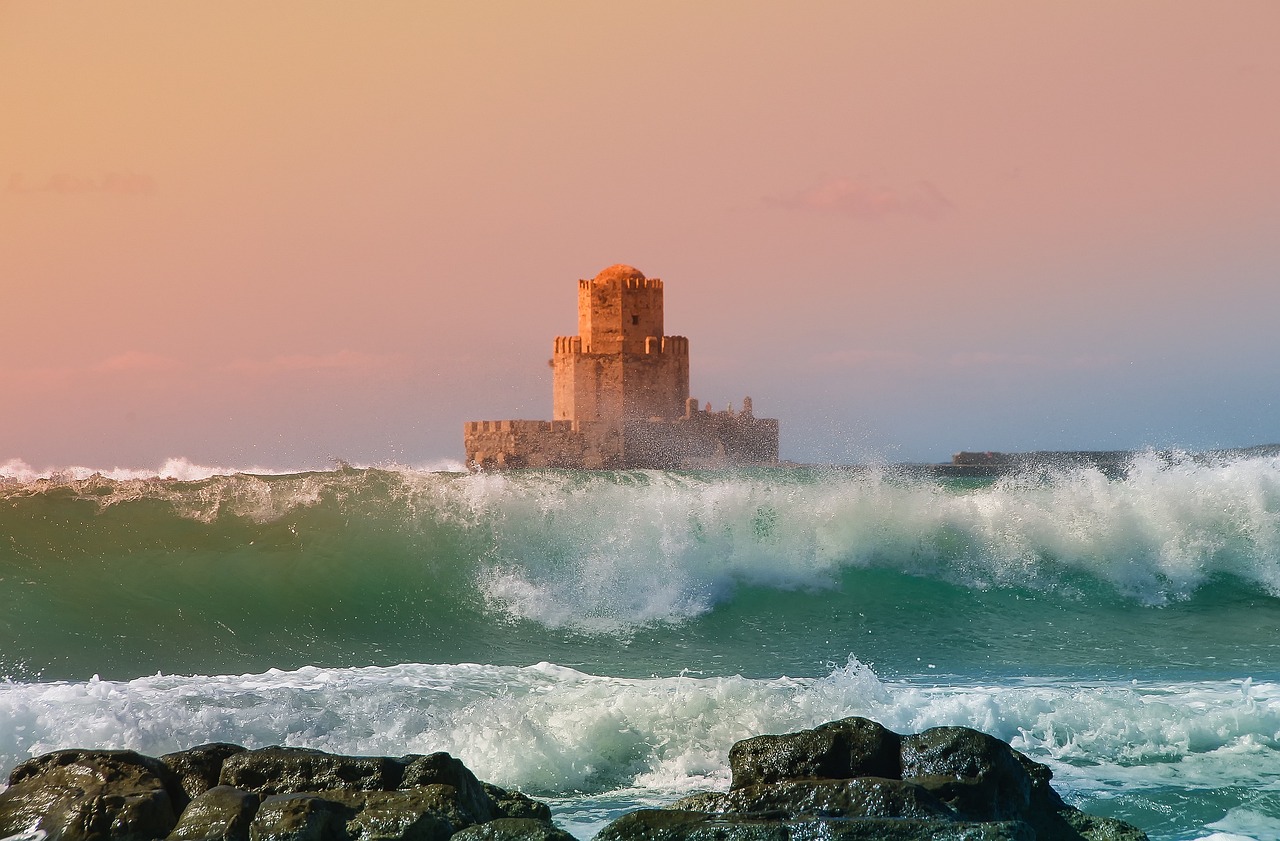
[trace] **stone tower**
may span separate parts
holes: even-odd
[[[702,409],[689,393],[689,343],[685,337],[664,335],[663,282],[626,265],[613,265],[590,280],[578,281],[578,335],[553,339],[553,420],[470,421],[464,425],[464,445],[469,468],[692,469],[775,465],[778,459],[779,424],[776,419],[754,417],[750,398],[743,399],[741,411]]]
[[[578,281],[578,335],[557,337],[554,343],[553,419],[571,421],[577,429],[581,423],[599,422],[615,425],[635,420],[672,419],[683,415],[689,392],[689,346],[686,337],[664,335],[663,286],[661,279],[645,277],[638,269],[618,264],[601,271],[594,279]]]

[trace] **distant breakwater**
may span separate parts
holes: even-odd
[[[1119,478],[1126,475],[1134,459],[1143,455],[1152,455],[1170,465],[1186,458],[1196,464],[1211,465],[1237,459],[1270,458],[1280,456],[1280,444],[1264,444],[1240,448],[1223,448],[1191,453],[1175,450],[1045,450],[1014,452],[996,451],[960,451],[954,454],[950,462],[934,463],[902,462],[892,466],[910,474],[928,478],[996,478],[1019,473],[1089,469],[1096,469],[1109,478]],[[783,462],[784,467],[866,470],[874,466],[869,464],[836,465]]]

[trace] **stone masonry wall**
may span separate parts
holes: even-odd
[[[553,420],[620,422],[624,419],[673,418],[680,416],[688,393],[689,381],[688,340],[683,337],[648,337],[643,354],[589,354],[578,351],[581,344],[580,337],[557,337],[552,358],[553,375]]]
[[[464,425],[464,447],[468,467],[506,468],[548,468],[552,467],[602,469],[620,466],[622,448],[620,432],[598,423],[580,424],[576,431],[568,421],[502,420],[469,422]]]
[[[627,424],[624,433],[624,462],[631,467],[659,469],[715,469],[733,466],[764,466],[777,464],[778,457],[779,425],[777,419],[767,419],[729,412],[698,412],[689,416],[661,422],[636,422]]]

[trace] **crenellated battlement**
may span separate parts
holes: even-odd
[[[638,290],[642,289],[663,290],[663,281],[659,278],[637,277],[598,277],[593,279],[582,279],[578,280],[579,290],[588,290],[598,284],[618,283],[622,289],[631,290]]]
[[[583,353],[583,343],[581,337],[577,336],[559,336],[554,339],[554,353],[559,354],[579,354]]]
[[[684,413],[681,419],[689,421],[701,421],[709,419],[749,421],[757,420],[754,415],[752,398],[748,396],[743,398],[740,410],[736,411],[731,403],[725,410],[714,410],[709,401],[703,408],[699,408],[698,398],[690,396],[685,402]]]
[[[688,356],[689,350],[688,338],[678,336],[666,336],[662,337],[650,336],[645,338],[644,352],[646,355],[665,354],[676,356]]]
[[[464,432],[469,435],[484,433],[534,433],[567,432],[572,429],[573,424],[567,421],[521,420],[494,420],[490,421],[473,421],[464,423]]]

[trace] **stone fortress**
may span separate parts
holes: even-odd
[[[578,334],[554,339],[552,421],[520,420],[472,421],[463,426],[467,466],[474,468],[693,469],[773,465],[778,461],[779,422],[754,416],[750,398],[744,398],[740,411],[713,411],[689,395],[689,343],[686,337],[664,335],[663,282],[626,265],[615,265],[578,284]]]

